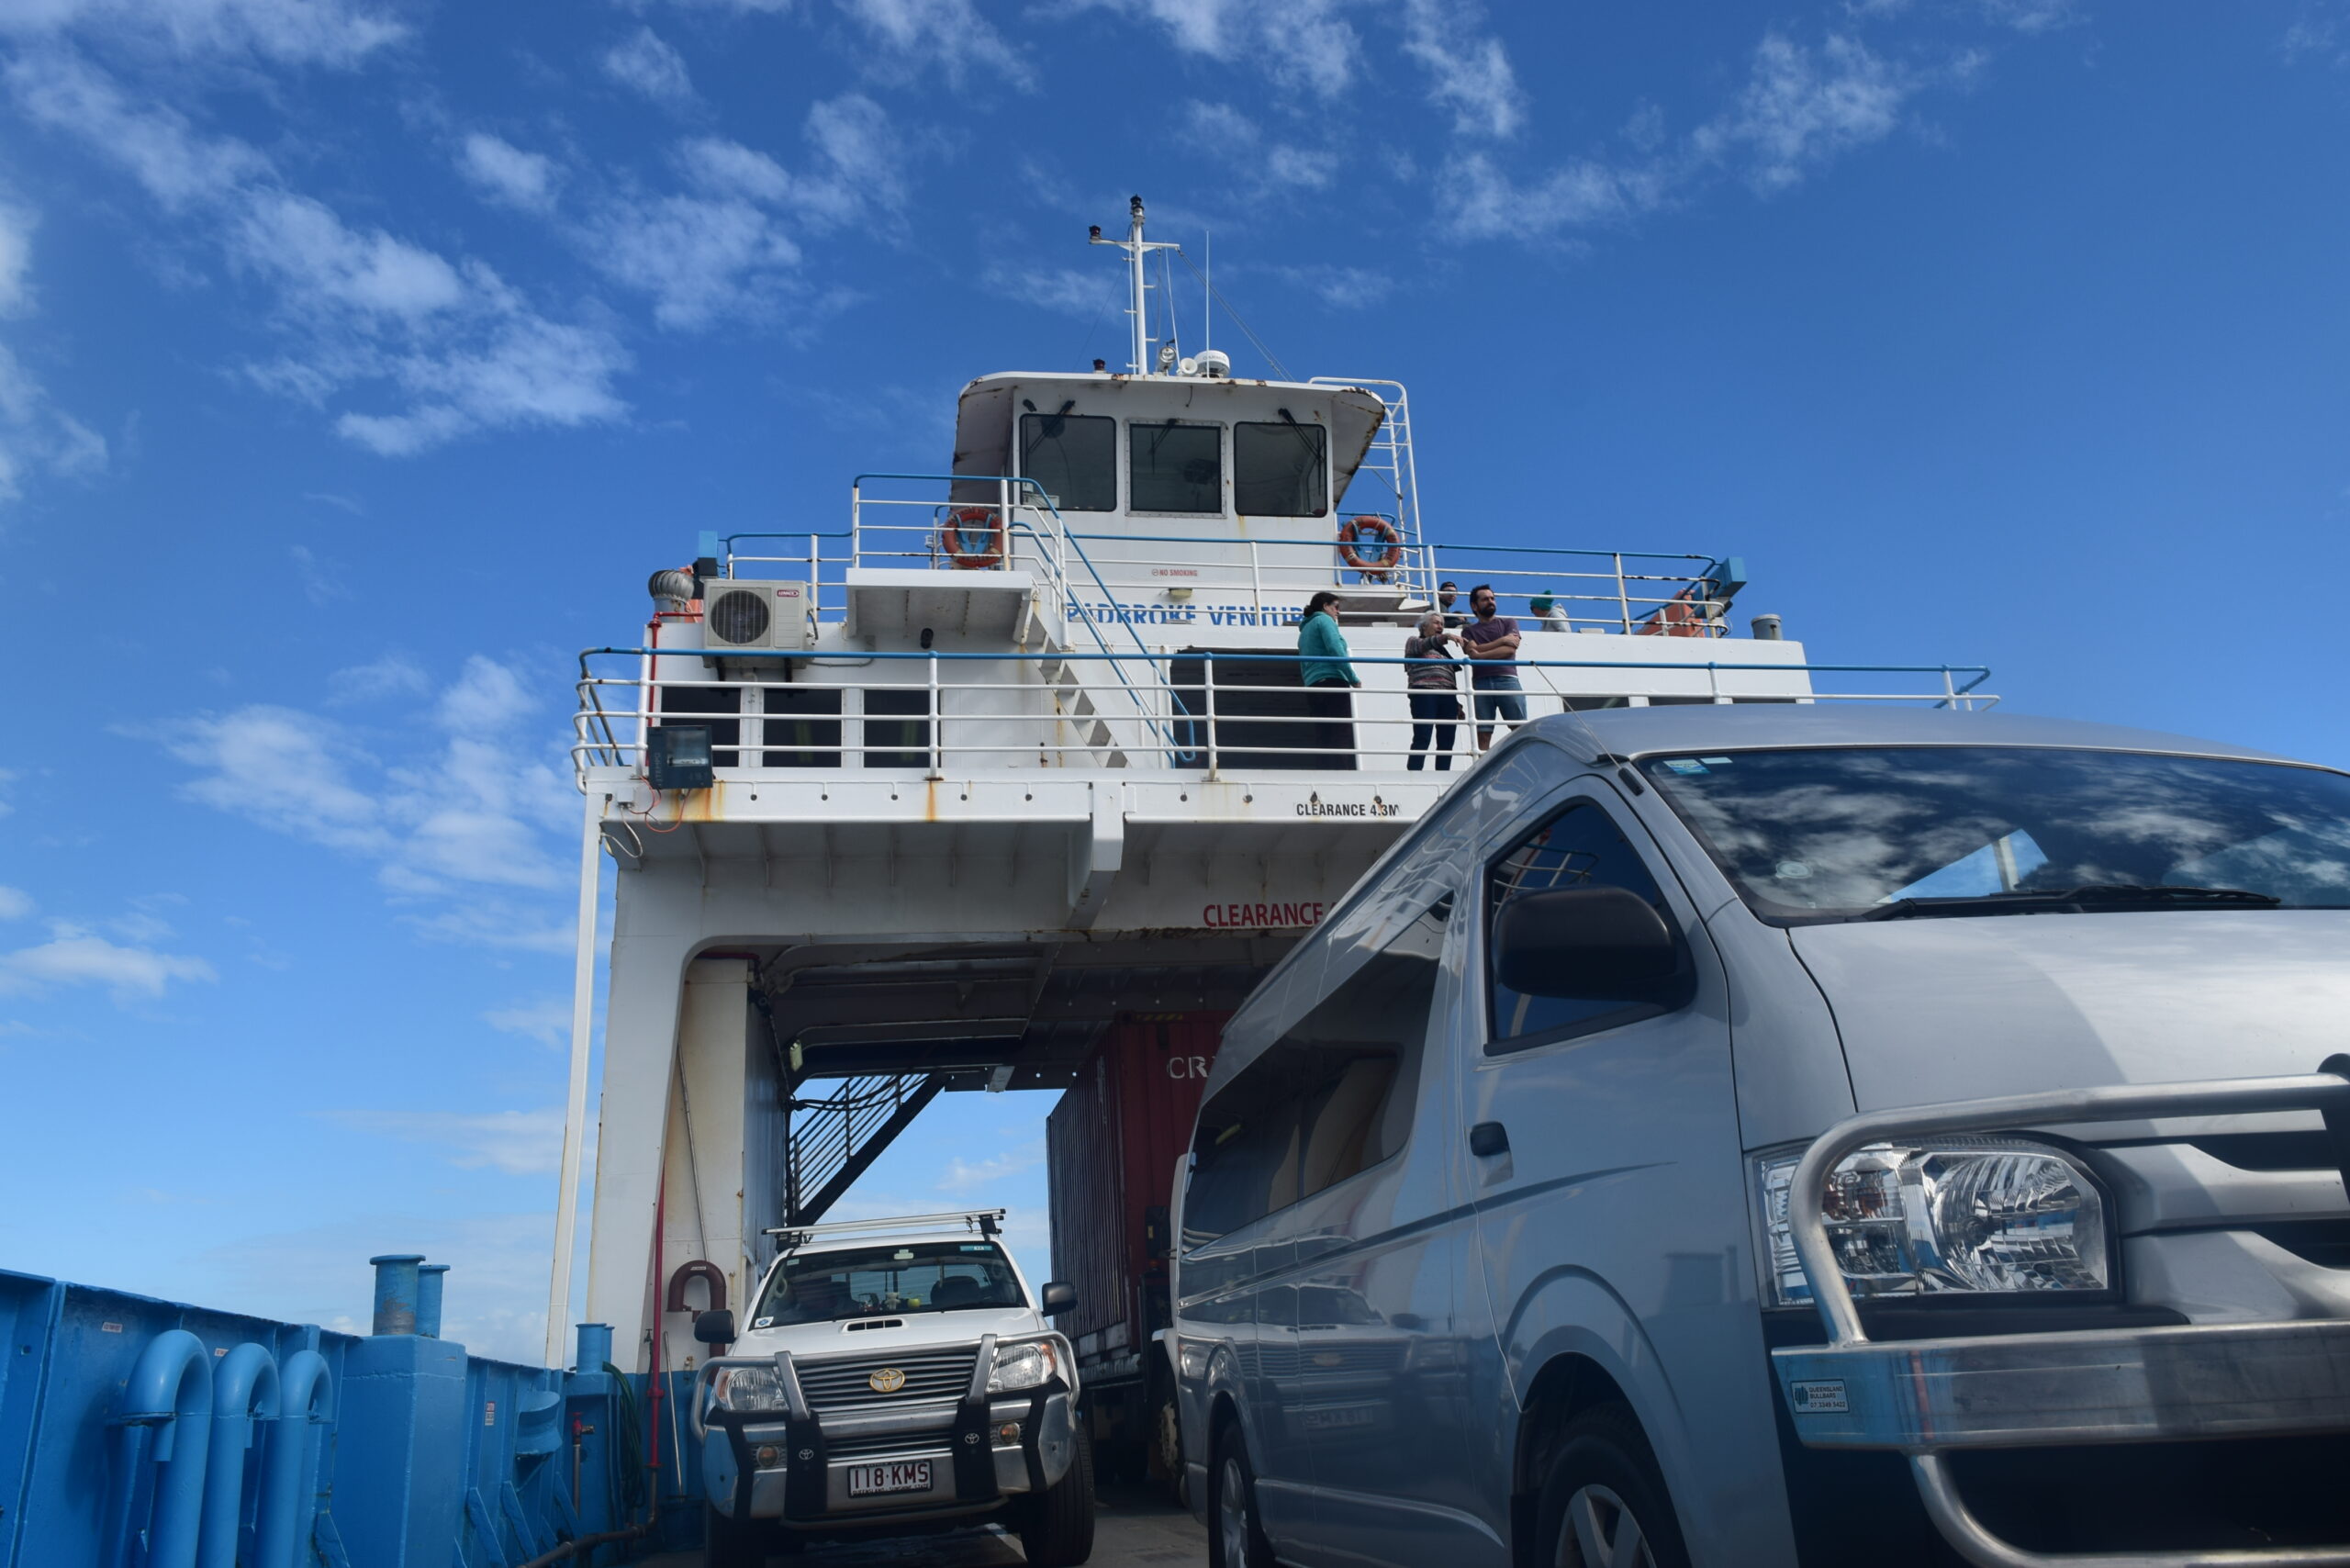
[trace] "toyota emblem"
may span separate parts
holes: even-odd
[[[868,1385],[876,1393],[885,1394],[894,1394],[904,1386],[906,1380],[905,1374],[900,1370],[893,1367],[884,1367],[874,1372],[868,1378]]]

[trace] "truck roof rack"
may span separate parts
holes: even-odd
[[[953,1212],[767,1228],[763,1234],[778,1238],[778,1247],[788,1251],[816,1237],[828,1238],[864,1234],[884,1234],[912,1230],[937,1230],[959,1227],[981,1236],[993,1237],[1000,1235],[1007,1210],[1000,1208],[990,1210]]]

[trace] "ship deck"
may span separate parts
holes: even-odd
[[[1208,1551],[1205,1532],[1188,1512],[1165,1500],[1164,1494],[1136,1487],[1105,1486],[1099,1490],[1096,1543],[1088,1568],[1206,1568]],[[921,1564],[925,1568],[1010,1568],[1025,1561],[1015,1538],[993,1528],[954,1535],[920,1537],[817,1547],[788,1561],[815,1568],[881,1568],[885,1565]],[[700,1552],[669,1553],[645,1561],[639,1568],[702,1568]]]

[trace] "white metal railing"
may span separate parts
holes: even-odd
[[[1188,530],[1153,518],[1149,532],[1079,532],[1032,479],[997,476],[860,474],[852,484],[848,530],[730,534],[722,540],[722,569],[728,577],[777,576],[807,581],[818,622],[837,623],[846,613],[846,573],[855,567],[1027,571],[1065,602],[1103,621],[1180,622],[1203,611],[1188,596],[1213,596],[1219,609],[1242,608],[1258,620],[1293,618],[1313,591],[1337,590],[1348,610],[1392,615],[1439,606],[1465,614],[1470,589],[1482,583],[1494,587],[1503,612],[1553,630],[1703,637],[1728,635],[1727,601],[1741,584],[1738,562],[1701,554],[1534,547],[1435,544],[1423,539],[1416,521],[1416,483],[1405,466],[1397,481],[1406,487],[1393,511],[1343,511],[1246,533],[1221,519]],[[1368,540],[1356,548],[1368,568],[1345,560],[1343,529],[1360,517],[1394,526],[1395,541]],[[932,486],[934,493],[917,498],[878,492],[898,485]],[[1441,606],[1439,587],[1449,579],[1459,586],[1453,604]]]
[[[1415,716],[1403,658],[1354,656],[1364,689],[1307,688],[1265,676],[1302,662],[1286,653],[858,654],[859,676],[815,655],[800,680],[655,681],[651,665],[655,650],[607,648],[582,653],[573,756],[583,790],[591,768],[621,767],[642,776],[649,731],[664,723],[711,726],[713,760],[720,771],[905,768],[938,777],[947,768],[1130,767],[1220,774],[1226,771],[1410,771],[1475,756],[1477,730],[1510,727],[1508,698],[1518,697],[1528,720],[1572,707],[1843,701],[1920,703],[1971,711],[1994,705],[1984,667],[1516,659],[1519,690],[1465,686],[1451,692],[1456,716]],[[737,692],[734,712],[679,710],[665,692]],[[1088,713],[1069,711],[1071,682],[1048,671],[1080,671],[1074,689],[1113,700]],[[634,657],[633,675],[597,675],[593,659]],[[775,692],[800,705],[822,692],[823,708],[767,712]],[[1617,696],[1638,673],[1659,690]],[[1147,683],[1125,672],[1137,664],[1152,668]],[[1819,689],[1819,677],[1841,678],[1838,689]]]

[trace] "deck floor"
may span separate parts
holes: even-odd
[[[1164,1495],[1132,1487],[1104,1486],[1099,1495],[1096,1542],[1088,1568],[1206,1568],[1206,1535],[1190,1515],[1164,1499]],[[1015,1539],[992,1529],[980,1532],[817,1548],[799,1557],[769,1559],[771,1563],[812,1568],[882,1568],[886,1565],[921,1564],[924,1568],[1009,1568],[1025,1562]],[[696,1552],[668,1554],[647,1560],[639,1568],[699,1568],[701,1557]]]

